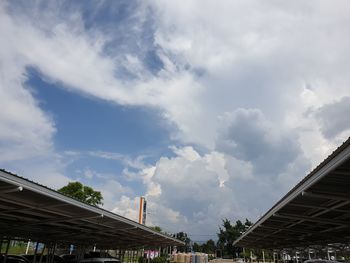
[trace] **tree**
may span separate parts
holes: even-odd
[[[151,226],[150,228],[155,231],[160,232],[158,233],[163,233],[162,228],[158,226]]]
[[[202,252],[202,246],[196,242],[194,242],[193,247],[193,251],[198,252]]]
[[[101,192],[97,191],[96,191],[92,188],[88,186],[85,186],[79,182],[70,182],[69,184],[61,188],[57,191],[65,195],[76,199],[82,202],[95,206],[101,205],[103,204],[102,202],[103,198]]]
[[[209,254],[214,254],[215,250],[216,250],[216,246],[214,241],[211,239],[206,242],[207,243],[202,244],[202,252]]]
[[[190,239],[187,234],[188,233],[183,232],[179,232],[173,235],[176,239],[182,240],[181,241],[185,242],[185,246],[183,247],[179,247],[178,249],[182,252],[187,252],[188,248],[189,250],[191,240]]]
[[[247,218],[244,224],[239,220],[237,220],[235,225],[232,225],[230,221],[228,219],[224,219],[223,222],[223,228],[219,227],[218,240],[218,245],[222,250],[223,254],[226,255],[235,256],[240,254],[242,250],[241,248],[233,247],[233,242],[245,232],[252,224]]]

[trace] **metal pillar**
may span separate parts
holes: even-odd
[[[296,263],[300,263],[298,261],[298,252],[296,250],[295,255],[296,259]]]
[[[57,243],[54,243],[52,255],[52,258],[50,263],[53,263],[54,262],[54,258],[57,246]]]
[[[118,251],[119,260],[122,262],[121,248],[119,248]]]
[[[36,242],[36,244],[34,252],[34,256],[33,263],[36,263],[37,253],[38,248],[39,244],[39,242]]]
[[[327,254],[328,260],[330,260],[330,256],[329,249],[327,246]]]
[[[6,263],[7,259],[7,256],[10,244],[10,240],[8,240],[8,243],[7,243],[5,252],[4,259],[3,263]]]
[[[51,254],[51,248],[52,250],[51,244],[48,244],[47,251],[46,259],[46,263],[49,263],[49,259]]]
[[[44,252],[46,248],[46,243],[44,243],[44,246],[41,252],[40,257],[40,258],[39,262],[42,263],[42,260]]]
[[[265,262],[265,257],[264,250],[262,250],[263,262]]]
[[[31,243],[30,238],[27,243],[25,254],[27,255],[29,251],[30,243],[30,241]]]

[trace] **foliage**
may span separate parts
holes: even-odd
[[[235,225],[231,224],[230,220],[224,218],[223,223],[223,228],[219,227],[218,240],[218,246],[221,248],[224,255],[235,256],[241,253],[242,249],[241,248],[233,247],[233,242],[243,234],[252,224],[248,219],[243,223],[239,220],[237,220]]]
[[[167,257],[165,256],[161,256],[159,257],[155,257],[155,258],[150,260],[150,263],[166,263],[167,261]],[[138,258],[138,263],[144,263],[148,262],[148,259],[141,257]]]
[[[211,239],[205,243],[201,244],[201,245],[195,242],[193,245],[193,250],[196,252],[201,252],[209,254],[214,254],[216,247],[215,242]]]
[[[209,254],[208,257],[208,261],[214,260],[215,258],[215,256],[211,254]]]
[[[179,232],[175,234],[172,236],[184,242],[185,242],[185,246],[181,247],[178,247],[178,250],[181,252],[187,252],[189,249],[191,240],[190,239],[187,234],[188,233],[183,232]]]
[[[167,257],[161,256],[160,257],[156,257],[150,261],[152,262],[150,263],[166,263],[167,261]]]
[[[101,192],[97,191],[96,191],[92,188],[88,186],[85,186],[79,182],[71,182],[57,191],[67,196],[71,197],[88,204],[95,206],[101,205],[103,204],[102,202],[103,198]]]
[[[155,231],[160,232],[158,233],[163,233],[162,228],[158,226],[151,226],[150,228]]]
[[[27,244],[27,242],[20,241],[16,241],[12,240],[10,243],[8,254],[13,254],[15,255],[24,254],[26,250]],[[1,245],[1,251],[5,251],[7,246],[7,242],[3,242]],[[33,253],[33,250],[31,246],[29,249],[30,254],[31,253]]]

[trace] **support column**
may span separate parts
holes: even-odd
[[[42,263],[42,260],[44,252],[46,248],[46,243],[44,243],[44,246],[41,252],[40,257],[40,258],[39,262]]]
[[[30,241],[31,243],[30,238],[27,243],[25,254],[27,255],[29,251],[30,243]]]
[[[7,256],[10,245],[10,240],[8,240],[8,243],[7,243],[5,252],[4,259],[3,263],[6,263],[7,259]]]
[[[38,248],[39,244],[39,242],[36,242],[36,244],[34,252],[34,256],[33,263],[36,263],[37,253]]]
[[[52,259],[50,263],[54,263],[54,257],[57,247],[57,243],[54,243],[52,255]]]
[[[264,250],[262,250],[263,262],[265,262],[265,257]]]
[[[330,259],[329,247],[327,247],[327,255],[329,261]]]

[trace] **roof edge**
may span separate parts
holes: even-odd
[[[144,225],[138,223],[132,220],[116,214],[105,209],[90,205],[67,196],[62,194],[55,190],[45,186],[39,184],[30,180],[7,171],[3,169],[0,169],[0,180],[8,183],[14,185],[19,186],[37,193],[39,193],[52,198],[90,211],[113,219],[118,220],[144,230],[152,234],[160,236],[164,238],[169,239],[180,244],[185,245],[185,242],[182,241],[167,235],[163,233],[158,232]]]
[[[344,162],[350,157],[350,137],[340,146],[304,178],[296,185],[284,196],[271,208],[254,224],[241,236],[233,242],[233,246],[237,245],[240,241],[252,232],[280,209],[299,195],[331,171]]]

